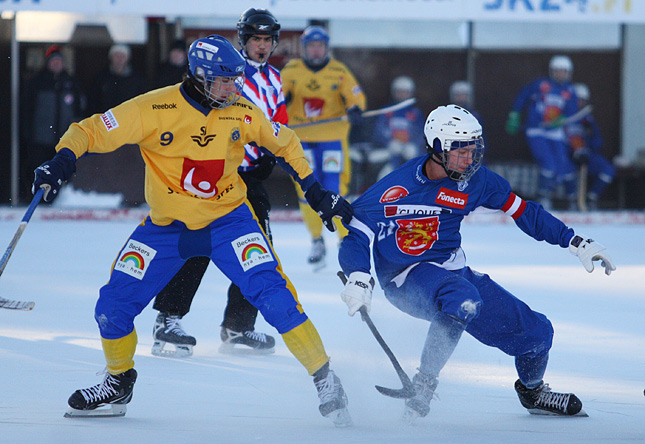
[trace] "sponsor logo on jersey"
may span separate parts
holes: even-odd
[[[399,219],[395,221],[397,225],[396,236],[396,244],[399,250],[405,254],[414,256],[418,256],[429,250],[438,238],[439,216],[432,216],[430,217],[415,219]]]
[[[194,194],[199,197],[206,198],[210,198],[214,196],[218,193],[217,182],[221,177],[223,173],[225,161],[224,159],[209,160],[194,160],[185,158],[182,169],[181,184],[183,190]]]
[[[281,128],[281,124],[277,122],[271,122],[274,131],[273,133],[274,137],[278,138]]]
[[[353,87],[352,92],[354,95],[358,95],[363,92],[362,91],[361,87],[358,85],[357,85]]]
[[[221,116],[220,115],[219,120],[224,120],[239,121],[242,119],[238,117],[228,116]]]
[[[142,243],[131,239],[128,241],[126,246],[120,255],[118,260],[115,264],[114,269],[116,271],[120,271],[140,280],[143,279],[148,268],[157,251]]]
[[[384,208],[384,217],[411,216],[426,216],[443,214],[452,212],[451,210],[435,206],[419,205],[386,205]]]
[[[201,147],[204,147],[208,145],[216,136],[216,134],[206,134],[206,128],[207,127],[203,126],[200,129],[200,135],[195,135],[191,136],[191,139]]]
[[[393,186],[386,190],[383,194],[379,200],[380,203],[388,203],[393,202],[405,197],[409,194],[408,190],[402,186]]]
[[[339,150],[325,150],[322,154],[322,171],[325,173],[340,173],[342,168],[342,152]]]
[[[254,267],[263,263],[273,261],[271,251],[261,233],[256,232],[247,234],[236,239],[231,243],[234,249],[239,262],[245,272]]]
[[[304,86],[310,90],[315,91],[321,88],[320,87],[320,86],[315,79],[312,79],[309,83]]]
[[[245,124],[250,124],[252,123],[252,119],[251,116],[247,115],[245,115],[243,120]]]
[[[468,194],[467,194],[441,187],[437,196],[434,203],[458,209],[465,209],[467,202],[468,198]]]
[[[304,112],[306,118],[314,118],[319,117],[322,113],[325,101],[319,98],[304,98],[303,102]]]
[[[177,104],[173,103],[169,104],[168,103],[164,103],[162,104],[153,104],[152,107],[153,110],[158,110],[173,109],[177,109]]]
[[[108,132],[115,129],[119,127],[118,121],[116,119],[112,111],[110,110],[109,110],[100,116],[101,120],[106,128]]]

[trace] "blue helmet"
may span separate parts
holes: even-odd
[[[306,63],[315,67],[317,66],[324,65],[329,59],[329,35],[323,27],[319,26],[308,26],[303,32],[301,36],[301,41],[303,54],[303,58]],[[308,56],[306,48],[308,44],[315,41],[318,41],[324,43],[326,48],[324,55],[320,57],[313,58]]]
[[[216,35],[211,35],[205,38],[198,39],[191,44],[188,54],[188,73],[189,77],[198,90],[205,96],[209,105],[213,108],[219,109],[228,107],[239,99],[244,81],[245,60],[226,38]]]

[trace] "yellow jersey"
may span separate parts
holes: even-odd
[[[359,84],[349,69],[341,62],[331,58],[325,67],[317,71],[313,71],[306,65],[302,59],[293,59],[281,71],[284,95],[287,101],[287,113],[291,125],[345,116],[347,109],[353,106],[358,106],[363,111],[366,106],[366,98]],[[346,120],[310,126],[295,129],[300,139],[309,142],[337,140],[345,140],[348,136],[350,125]]]
[[[125,144],[138,144],[146,165],[145,180],[145,197],[151,208],[150,217],[155,224],[167,225],[176,220],[185,223],[189,229],[200,229],[240,206],[246,198],[246,186],[237,173],[244,156],[244,144],[251,144],[268,149],[287,170],[306,190],[314,180],[298,138],[292,130],[267,119],[262,110],[243,97],[233,105],[221,110],[205,108],[187,95],[180,83],[152,91],[129,100],[101,114],[97,114],[71,125],[58,144],[56,150],[68,148],[79,158],[87,153],[105,153],[113,151]]]

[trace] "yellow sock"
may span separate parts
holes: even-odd
[[[133,358],[138,340],[135,328],[131,333],[124,337],[117,339],[109,339],[101,338],[103,350],[106,360],[108,373],[115,375],[122,373],[134,367],[134,363]]]
[[[308,318],[305,322],[282,335],[285,343],[291,352],[306,369],[311,376],[330,360],[326,353],[321,339],[315,327]]]

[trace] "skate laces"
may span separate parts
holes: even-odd
[[[539,396],[536,402],[536,405],[539,405],[552,408],[556,408],[562,411],[566,411],[570,398],[570,394],[559,393],[557,392],[552,392],[552,391],[548,384],[544,384],[544,385],[541,389]]]
[[[265,333],[259,333],[255,331],[245,331],[243,334],[249,338],[256,341],[261,342],[267,342],[266,335]]]
[[[106,375],[102,383],[96,385],[86,389],[81,389],[80,392],[88,403],[92,403],[109,397],[118,394],[117,390],[113,387],[119,385],[119,381],[112,375],[108,373],[105,373]],[[100,372],[97,374],[101,374],[104,372]]]
[[[166,317],[165,320],[166,324],[166,328],[164,332],[167,334],[169,333],[173,333],[179,336],[188,336],[188,334],[184,331],[182,326],[180,322],[180,318],[172,316],[173,317]]]
[[[324,404],[339,398],[339,386],[337,383],[337,379],[334,373],[330,370],[327,377],[314,382],[316,387],[321,404]]]

